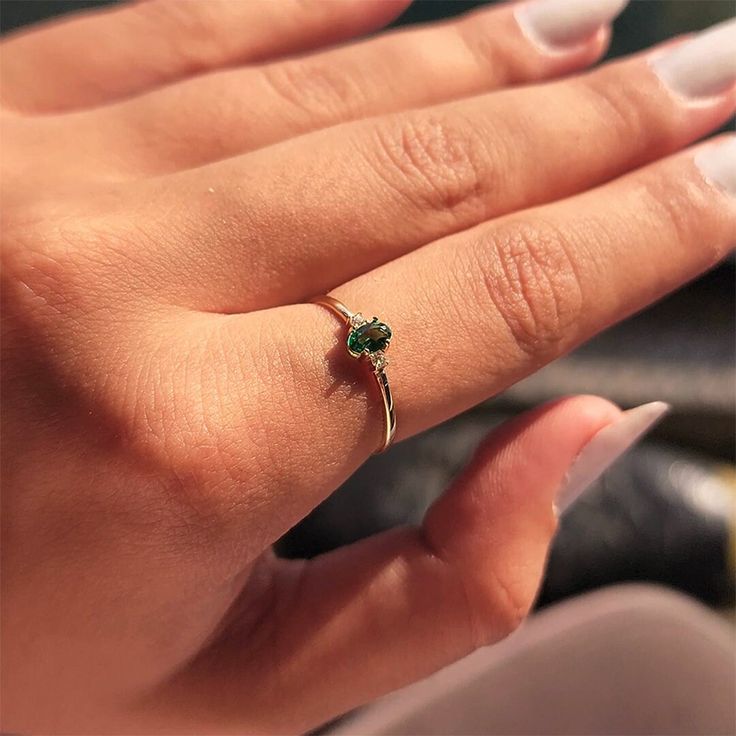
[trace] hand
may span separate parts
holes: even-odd
[[[375,449],[381,433],[379,404],[364,366],[344,353],[344,329],[329,311],[303,301],[330,291],[353,309],[385,319],[394,329],[390,371],[401,440],[476,404],[718,262],[736,240],[734,139],[676,152],[726,121],[735,109],[734,27],[555,81],[594,62],[603,53],[618,0],[564,0],[490,8],[444,24],[405,30],[325,51],[319,48],[376,29],[401,11],[406,1],[147,2],[72,17],[7,39],[3,46],[2,122],[3,394],[3,729],[27,732],[290,732],[309,728],[511,632],[532,604],[555,523],[554,497],[572,461],[595,433],[620,418],[619,409],[596,397],[568,398],[521,418],[488,438],[465,473],[429,512],[421,529],[401,528],[309,562],[277,561],[269,546],[340,484]]]

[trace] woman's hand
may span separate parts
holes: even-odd
[[[567,78],[601,56],[620,0],[557,0],[487,9],[441,25],[406,30],[325,51],[318,48],[376,29],[401,11],[407,1],[148,2],[70,18],[5,40],[2,53],[3,349],[3,728],[22,732],[259,732],[304,730],[508,634],[531,606],[554,527],[553,501],[567,469],[591,436],[620,417],[618,409],[597,398],[568,399],[523,417],[489,438],[467,471],[429,513],[421,529],[399,529],[309,562],[278,561],[269,546],[339,485],[376,448],[381,432],[381,409],[365,369],[343,351],[344,330],[327,310],[303,301],[331,290],[351,308],[384,317],[395,331],[390,370],[401,440],[481,401],[716,263],[736,240],[736,145],[732,139],[677,153],[723,123],[735,110],[734,26]]]

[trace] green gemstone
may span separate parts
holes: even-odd
[[[390,328],[385,324],[379,321],[374,317],[372,321],[358,327],[350,331],[348,335],[347,342],[348,350],[352,355],[357,356],[364,353],[374,353],[387,348],[392,335]]]

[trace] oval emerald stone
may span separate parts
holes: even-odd
[[[390,328],[386,324],[379,322],[377,318],[373,318],[371,322],[366,323],[350,331],[348,335],[347,342],[348,349],[351,354],[355,356],[365,353],[374,353],[378,351],[386,349],[390,341],[392,334]]]

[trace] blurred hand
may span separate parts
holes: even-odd
[[[307,729],[508,634],[528,612],[537,588],[555,523],[554,497],[573,460],[594,434],[618,419],[620,410],[594,397],[571,398],[543,408],[491,435],[467,470],[429,512],[422,527],[399,529],[306,563],[276,560],[269,546],[337,487],[376,448],[381,432],[381,410],[365,368],[343,351],[344,328],[327,310],[303,301],[330,291],[352,308],[385,319],[394,329],[390,371],[401,440],[471,407],[716,263],[736,240],[734,140],[675,153],[726,121],[734,110],[734,27],[563,79],[600,58],[621,0],[556,0],[487,9],[445,24],[405,30],[329,50],[319,48],[377,29],[401,11],[407,1],[184,2],[149,0],[70,18],[7,38],[2,49],[3,466],[2,643],[3,729],[24,732],[291,732]]]

